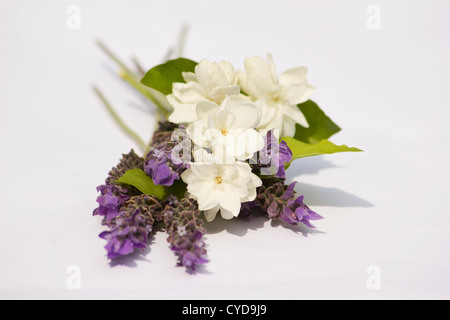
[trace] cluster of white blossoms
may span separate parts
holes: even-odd
[[[296,123],[308,128],[308,123],[297,105],[310,99],[315,89],[306,82],[307,69],[303,67],[289,69],[278,76],[272,57],[269,53],[266,61],[261,57],[253,57],[245,59],[245,70],[236,70],[231,63],[224,61],[218,63],[202,60],[195,68],[195,72],[183,72],[184,83],[174,83],[172,93],[166,97],[173,107],[173,112],[169,118],[170,122],[185,125],[190,138],[196,146],[193,161],[181,177],[187,185],[187,190],[190,197],[197,200],[199,209],[203,211],[208,221],[212,221],[220,210],[223,218],[230,219],[239,215],[241,203],[255,200],[256,188],[262,185],[261,179],[253,173],[250,166],[246,161],[254,156],[254,154],[264,148],[265,142],[263,133],[274,129],[281,137],[294,136]]]

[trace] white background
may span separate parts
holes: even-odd
[[[78,299],[131,298],[162,299],[450,299],[449,215],[450,111],[449,1],[364,0],[192,1],[76,1],[0,1],[0,298]],[[244,57],[272,53],[279,72],[301,64],[309,67],[309,82],[319,89],[313,99],[343,130],[332,138],[333,142],[361,148],[365,153],[338,154],[298,160],[289,170],[288,181],[299,180],[297,191],[305,195],[305,202],[325,218],[315,223],[317,229],[289,228],[258,218],[251,221],[215,221],[207,226],[207,236],[209,264],[195,277],[175,266],[175,257],[169,249],[165,233],[157,233],[144,257],[111,266],[105,256],[105,241],[97,237],[104,230],[99,218],[91,215],[96,205],[96,186],[102,183],[121,155],[136,147],[116,126],[90,88],[98,84],[128,124],[144,137],[148,137],[154,124],[150,107],[116,76],[117,68],[94,44],[99,38],[128,63],[135,56],[148,68],[160,63],[169,48],[175,44],[183,22],[190,25],[184,56],[196,60],[227,60],[242,69]],[[69,5],[77,5],[81,11],[81,30],[70,30],[67,25]],[[381,30],[371,30],[367,27],[368,9],[372,4],[380,7]],[[380,290],[369,290],[370,266],[376,266],[381,286]],[[71,271],[70,266],[76,266],[81,276],[80,290],[70,290]]]

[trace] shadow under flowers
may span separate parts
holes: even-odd
[[[297,233],[301,233],[305,238],[310,234],[314,234],[325,233],[316,229],[310,228],[302,224],[295,225],[291,225],[279,220],[272,220],[263,213],[255,212],[249,217],[240,217],[229,220],[225,220],[219,216],[211,222],[207,222],[203,225],[207,231],[207,234],[216,234],[225,231],[236,236],[243,237],[250,230],[255,230],[263,228],[268,224],[272,227],[282,227]]]
[[[309,157],[303,158],[293,162],[287,171],[290,175],[294,174],[299,175],[309,174],[310,175],[319,173],[320,170],[331,168],[337,168],[337,166],[330,161],[323,157],[318,156],[316,157]]]
[[[323,187],[302,183],[297,183],[295,189],[299,195],[304,195],[305,199],[305,203],[309,206],[320,206],[343,207],[375,207],[372,203],[353,194],[349,193],[337,188],[331,187]]]
[[[207,234],[216,234],[221,232],[226,231],[231,234],[239,236],[243,236],[250,230],[256,230],[264,227],[264,225],[270,220],[262,215],[258,214],[253,215],[250,217],[240,217],[229,220],[226,220],[220,217],[219,213],[214,220],[210,222],[205,222],[203,226],[207,230]]]
[[[300,195],[305,195],[305,204],[313,206],[349,207],[375,207],[372,203],[355,195],[334,187],[322,187],[298,182],[294,190]],[[323,157],[308,157],[292,163],[288,170],[289,174],[302,175],[310,175],[319,173],[319,171],[330,168],[337,168],[337,166],[330,161]]]

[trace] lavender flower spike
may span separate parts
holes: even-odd
[[[205,245],[203,235],[207,232],[202,226],[204,221],[199,218],[200,212],[197,207],[197,205],[193,200],[185,199],[180,200],[172,198],[163,213],[166,226],[166,230],[169,234],[168,241],[172,250],[178,258],[178,266],[184,266],[189,273],[195,273],[197,266],[207,263]]]
[[[261,175],[268,176],[273,176],[273,175],[277,178],[286,178],[285,169],[285,164],[289,163],[292,159],[292,152],[287,145],[286,141],[282,141],[279,143],[272,130],[269,130],[265,138],[266,143],[264,148],[260,151],[257,163],[253,166],[260,170]]]
[[[294,188],[297,182],[293,182],[288,186],[284,184],[284,179],[267,179],[262,187],[258,191],[257,200],[252,204],[253,208],[256,205],[268,213],[269,218],[275,219],[279,219],[291,225],[297,225],[298,223],[302,223],[311,228],[315,228],[309,221],[323,219],[321,216],[312,210],[303,202],[304,196],[302,195],[297,197]]]
[[[121,187],[117,185],[102,185],[97,187],[97,191],[102,194],[97,198],[97,202],[99,206],[96,210],[95,208],[93,215],[97,215],[104,216],[106,223],[108,223],[119,215],[120,208],[122,204],[126,202],[130,198],[127,194],[128,190]]]
[[[147,195],[134,196],[122,206],[119,216],[109,223],[110,230],[101,233],[99,237],[108,241],[105,247],[109,259],[113,259],[131,254],[137,249],[145,249],[148,244],[148,235],[154,231],[155,224],[162,221],[161,216],[162,206],[156,199]]]
[[[175,146],[175,143],[169,142],[161,145],[151,150],[147,156],[147,159],[144,167],[144,171],[153,179],[154,183],[158,185],[171,186],[175,181],[180,179],[180,176],[183,171],[188,168],[189,165],[179,161],[175,162],[173,159],[172,151]]]
[[[318,220],[323,219],[321,216],[312,210],[303,202],[304,197],[305,196],[301,195],[296,198],[294,197],[290,198],[287,203],[282,212],[280,213],[279,218],[283,221],[287,223],[292,224],[302,223],[311,228],[315,228],[310,222],[310,220]],[[298,182],[294,182],[290,185],[294,185]]]

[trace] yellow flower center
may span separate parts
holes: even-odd
[[[223,136],[229,135],[227,134],[229,133],[227,129],[222,129],[221,133],[222,133]]]
[[[218,175],[215,179],[216,184],[221,184],[223,181],[221,177],[219,176]]]
[[[274,102],[279,102],[280,100],[280,95],[278,91],[275,92],[271,94],[271,98],[272,98]]]

